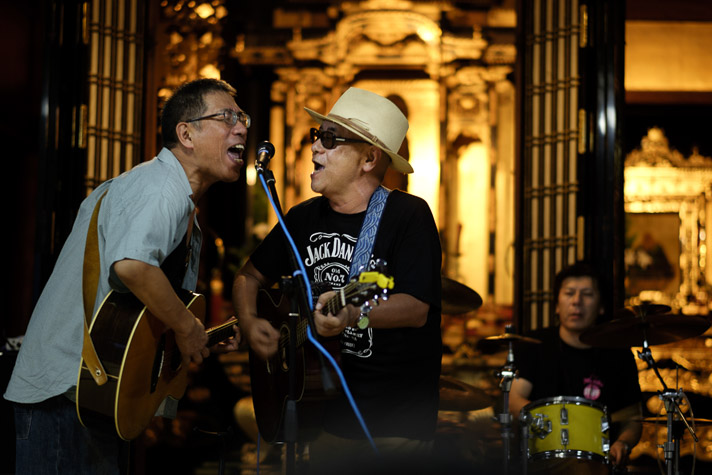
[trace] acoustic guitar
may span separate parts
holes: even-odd
[[[312,345],[303,345],[307,340],[308,318],[296,317],[295,363],[291,366],[289,358],[291,303],[278,289],[261,289],[257,299],[258,315],[268,320],[281,333],[276,354],[267,360],[262,359],[250,350],[249,358],[252,396],[256,420],[261,437],[269,443],[284,442],[284,420],[290,393],[290,377],[294,378],[294,395],[291,399],[298,402],[297,406],[300,435],[307,440],[310,428],[308,422],[314,419],[312,412],[319,412],[318,403],[333,396],[338,390],[329,395],[323,388],[322,368],[318,359],[317,349]],[[362,273],[345,286],[336,290],[336,295],[326,302],[324,312],[335,314],[348,304],[359,306],[368,301],[378,297],[386,298],[388,289],[393,289],[393,278],[376,271]],[[338,362],[339,358],[338,338],[325,340],[322,344]],[[316,338],[316,332],[312,329],[312,333]]]
[[[183,396],[188,383],[187,368],[183,363],[173,332],[147,310],[141,301],[132,294],[111,291],[104,299],[91,324],[90,333],[99,357],[107,373],[108,381],[100,386],[96,384],[83,360],[80,365],[76,393],[76,408],[80,422],[88,428],[99,424],[114,423],[119,438],[130,441],[140,435],[161,407],[163,415],[174,413],[179,399]],[[186,307],[203,322],[205,315],[206,303],[203,295],[183,290],[177,293]],[[232,319],[207,331],[208,347],[234,336],[233,326],[238,320]]]

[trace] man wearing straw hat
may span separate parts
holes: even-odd
[[[441,286],[440,282],[441,252],[438,233],[431,211],[424,200],[401,191],[384,189],[381,184],[389,166],[401,173],[413,173],[411,165],[397,153],[406,136],[408,121],[396,105],[386,98],[366,90],[349,88],[326,115],[305,109],[320,126],[311,130],[313,171],[311,175],[311,189],[320,195],[291,208],[285,220],[316,294],[323,290],[315,306],[314,319],[318,336],[340,340],[340,365],[366,429],[360,424],[355,411],[344,396],[323,404],[323,432],[309,447],[313,471],[327,471],[331,460],[342,470],[353,468],[354,461],[379,463],[383,458],[372,458],[370,454],[394,454],[427,455],[432,449],[438,409],[438,387],[442,350],[440,327]],[[277,351],[279,333],[267,320],[259,318],[255,301],[259,288],[267,288],[281,276],[291,273],[289,255],[282,229],[276,225],[236,276],[233,292],[236,311],[240,317],[243,334],[256,354],[265,359]],[[387,300],[374,307],[367,316],[358,307],[348,305],[334,315],[323,308],[324,303],[335,294],[329,290],[345,285],[363,267],[367,267],[377,259],[386,260],[388,274],[395,279]]]

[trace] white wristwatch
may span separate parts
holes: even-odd
[[[356,321],[356,326],[362,330],[366,329],[369,325],[370,321],[369,314],[372,308],[370,304],[367,302],[362,305],[360,309],[360,313]]]

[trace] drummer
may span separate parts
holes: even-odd
[[[599,279],[595,270],[584,262],[578,262],[558,273],[554,281],[555,309],[559,321],[558,325],[534,332],[528,335],[541,341],[541,344],[519,344],[515,351],[515,362],[519,375],[512,383],[510,395],[510,408],[514,416],[518,417],[522,408],[531,402],[546,398],[561,396],[583,397],[606,407],[611,423],[609,458],[615,466],[625,465],[631,450],[638,442],[641,435],[642,397],[635,360],[630,349],[611,349],[595,348],[581,342],[579,338],[582,333],[593,325],[604,313],[599,290]]]

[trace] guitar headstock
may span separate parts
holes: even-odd
[[[354,285],[354,292],[349,292],[349,303],[358,306],[370,300],[379,298],[387,299],[387,292],[394,287],[394,281],[393,277],[386,274],[386,263],[378,259],[372,267],[373,270],[363,271],[351,280]]]
[[[369,301],[373,301],[378,304],[378,299],[387,300],[387,292],[394,287],[393,277],[386,275],[383,271],[385,267],[379,267],[379,270],[364,271],[356,276],[345,286],[341,288],[335,289],[336,295],[325,303],[326,313],[329,312],[335,315],[339,310],[349,304],[356,306],[361,306],[366,305]],[[381,261],[377,261],[378,266],[384,266],[378,263]]]
[[[389,276],[377,271],[369,271],[361,273],[358,277],[358,283],[372,283],[377,287],[384,290],[392,289],[394,285],[393,277]]]

